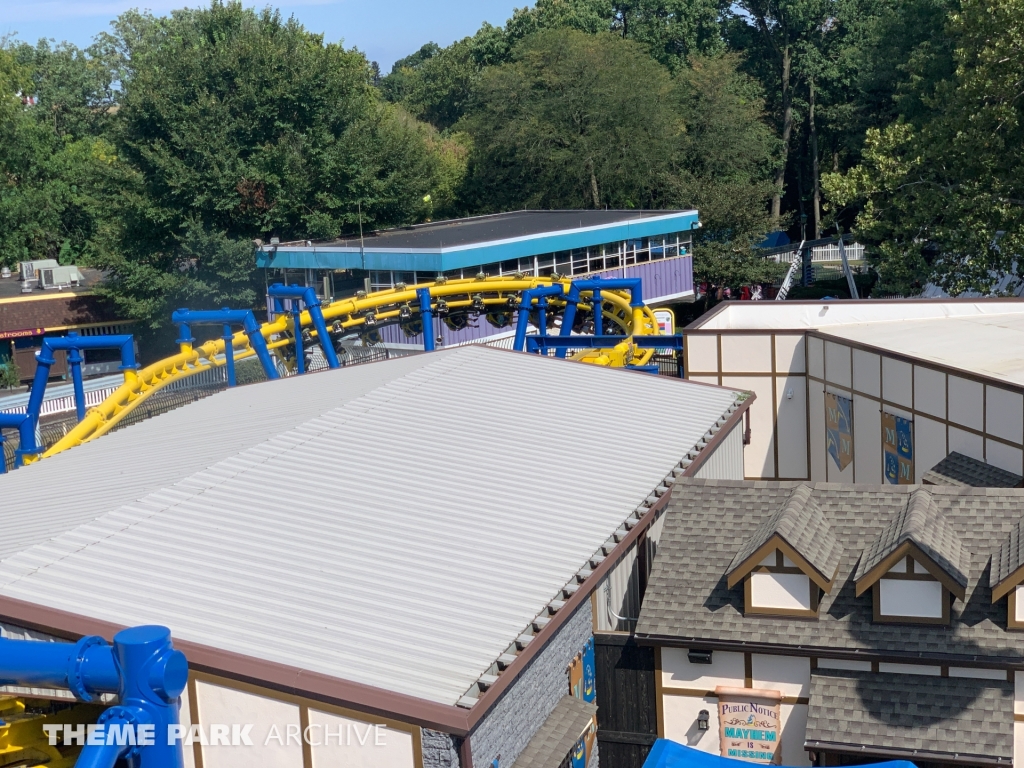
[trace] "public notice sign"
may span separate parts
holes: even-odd
[[[840,470],[844,470],[852,461],[853,432],[852,427],[852,403],[850,399],[830,393],[825,393],[827,452],[833,459]]]
[[[722,687],[718,686],[715,691],[719,701],[720,749],[723,757],[764,764],[779,764],[781,760],[781,750],[779,746],[780,716],[782,694],[778,691],[770,690]]]
[[[913,421],[882,411],[882,438],[885,482],[892,484],[914,484],[915,478],[913,435]]]

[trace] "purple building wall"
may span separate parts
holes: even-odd
[[[641,278],[644,301],[649,304],[672,299],[680,299],[693,293],[692,255],[686,255],[575,277],[580,278]],[[472,325],[455,332],[442,323],[438,323],[444,346],[448,346],[480,340],[502,333],[510,333],[515,325],[502,329],[496,328],[487,321],[484,316],[469,321]],[[413,337],[407,336],[396,324],[381,328],[382,341],[389,344],[423,344],[422,334]]]

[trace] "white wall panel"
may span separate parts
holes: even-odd
[[[1014,714],[1024,714],[1024,673],[1020,672],[1014,672]]]
[[[922,366],[914,366],[914,404],[915,410],[944,419],[946,418],[946,373]]]
[[[687,379],[693,381],[701,383],[716,385],[716,386],[720,383],[717,375],[713,376],[687,376]]]
[[[984,443],[983,438],[979,435],[961,430],[949,425],[948,432],[948,452],[954,452],[955,451],[969,457],[984,461]]]
[[[196,681],[198,718],[208,735],[212,724],[254,724],[250,734],[253,746],[203,745],[202,750],[204,768],[251,768],[254,764],[265,768],[303,768],[301,740],[298,736],[300,723],[299,706],[201,681]],[[289,744],[289,733],[292,737]]]
[[[744,653],[733,652],[713,651],[711,664],[692,664],[688,661],[686,649],[661,647],[662,681],[663,687],[713,691],[717,686],[743,687],[745,678],[744,661]]]
[[[952,375],[948,375],[948,420],[979,431],[983,429],[984,419],[983,385],[978,382]]]
[[[795,610],[810,610],[810,582],[808,576],[801,574],[775,573],[755,573],[750,575],[751,581],[751,605],[756,607]]]
[[[664,726],[665,732],[664,737],[702,751],[716,754],[720,752],[718,701],[717,697],[702,698],[674,695],[662,695],[662,701]],[[698,730],[697,719],[700,710],[707,710],[709,714],[709,729],[705,731]]]
[[[1013,765],[1018,766],[1024,765],[1024,722],[1014,722],[1014,748]]]
[[[784,696],[801,697],[808,697],[811,671],[809,657],[751,654],[752,687],[780,691]]]
[[[919,483],[921,477],[925,472],[933,467],[947,455],[946,444],[946,424],[921,416],[917,416],[914,422],[915,478]]]
[[[1024,438],[1024,396],[1018,393],[986,385],[986,433],[1020,444]]]
[[[193,724],[193,720],[191,716],[188,691],[182,693],[180,698],[179,721],[185,728],[189,728]],[[184,768],[195,768],[195,760],[193,747],[188,745],[183,745],[183,756]]]
[[[800,376],[792,376],[785,378],[778,378],[776,383],[777,411],[777,428],[779,468],[778,473],[780,478],[801,479],[808,479],[807,452],[808,448],[807,431],[807,378]],[[786,397],[789,392],[793,397]]]
[[[719,371],[718,349],[718,335],[686,335],[685,340],[688,369],[687,373],[691,371],[708,373]]]
[[[770,373],[772,369],[772,338],[770,334],[756,335],[741,335],[723,334],[721,338],[722,372],[763,372]]]
[[[309,709],[309,739],[311,746],[313,768],[336,768],[341,765],[347,768],[415,768],[413,738],[411,733],[387,727],[382,724],[368,723]]]
[[[912,366],[908,363],[883,356],[882,361],[882,391],[884,400],[909,408],[912,408]]]
[[[824,393],[820,383],[809,381],[808,386],[809,414],[810,421],[809,438],[809,446],[811,462],[811,480],[816,481],[826,481],[826,467],[825,463],[827,456],[826,452],[824,402]]]
[[[859,392],[880,397],[880,355],[860,350],[854,348],[852,373],[853,381],[853,388]]]
[[[775,337],[776,355],[776,372],[783,373],[805,373],[806,369],[805,356],[805,342],[803,334],[784,335],[778,333]]]
[[[825,379],[832,384],[848,389],[852,386],[851,371],[851,349],[847,346],[825,341]]]
[[[745,427],[742,419],[730,431],[728,435],[715,447],[703,465],[695,472],[695,477],[705,479],[738,480],[744,480],[744,455],[743,434]]]
[[[899,663],[879,662],[879,673],[886,673],[911,674],[930,676],[941,676],[941,667],[937,665],[926,665]]]
[[[808,706],[801,704],[795,705],[783,704],[780,711],[781,719],[780,726],[781,730],[780,739],[782,751],[781,764],[788,766],[811,766],[810,755],[804,748],[808,710]]]
[[[879,484],[883,483],[882,470],[881,424],[880,402],[858,395],[854,395],[853,402],[854,439],[853,451],[854,457],[855,477],[857,484]]]
[[[1015,619],[1019,622],[1024,621],[1024,585],[1019,585],[1015,587]],[[1018,679],[1024,678],[1024,675],[1018,675]]]
[[[751,423],[751,442],[744,449],[745,472],[747,477],[775,477],[774,446],[774,402],[771,376],[753,376],[735,377],[723,376],[723,386],[753,391],[757,398],[750,407]]]
[[[956,667],[950,666],[948,670],[949,677],[954,678],[963,678],[984,679],[1006,681],[1008,672],[1004,669],[993,669],[962,667]]]
[[[824,378],[824,360],[823,339],[808,336],[806,340],[806,349],[808,373],[812,376],[822,379]]]
[[[880,591],[879,613],[884,616],[895,617],[941,618],[943,613],[942,598],[943,592],[941,582],[933,581],[882,578],[879,583]]]
[[[1022,450],[987,438],[985,449],[986,463],[1022,475]]]

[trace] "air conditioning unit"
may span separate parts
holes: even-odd
[[[38,277],[38,272],[40,269],[58,267],[59,265],[57,261],[53,259],[44,259],[42,260],[23,261],[19,263],[19,268],[20,274],[19,279],[24,282],[34,280]]]
[[[39,278],[39,287],[46,289],[59,289],[72,286],[80,286],[82,279],[82,275],[76,266],[56,266],[49,268],[40,268],[38,272]]]

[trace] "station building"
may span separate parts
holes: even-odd
[[[745,451],[745,476],[750,479],[822,481],[864,484],[920,484],[923,474],[954,452],[1019,476],[1024,474],[1024,303],[1019,299],[927,300],[813,302],[726,302],[684,329],[686,376],[691,380],[743,388],[758,394],[751,409],[752,439]]]
[[[692,232],[700,226],[697,211],[552,210],[515,212],[428,223],[324,242],[305,241],[263,244],[257,254],[257,266],[268,270],[268,283],[279,281],[315,287],[320,295],[331,298],[351,295],[360,289],[369,292],[438,279],[506,275],[641,278],[648,306],[693,300]],[[440,328],[443,346],[488,338],[502,333],[482,317],[476,325],[448,325]],[[383,341],[394,343],[414,342],[396,327],[382,329]]]
[[[467,346],[230,389],[0,477],[0,623],[6,636],[42,639],[111,633],[124,626],[154,623],[169,626],[192,668],[181,718],[205,727],[207,744],[196,741],[186,753],[187,765],[199,768],[308,768],[338,765],[391,768],[526,768],[616,762],[616,729],[603,741],[601,720],[621,710],[613,679],[604,684],[595,637],[634,625],[673,483],[679,477],[740,479],[750,395],[744,391],[478,346]],[[252,724],[253,747],[213,744],[211,725]],[[12,694],[59,695],[51,691],[7,689]]]
[[[653,569],[633,642],[653,656],[646,677],[655,695],[637,700],[648,709],[652,733],[710,753],[767,764],[841,766],[903,758],[922,768],[957,765],[1018,766],[1024,755],[1024,658],[1019,633],[1024,624],[1023,490],[947,486],[874,486],[774,481],[744,482],[681,479],[673,488]]]

